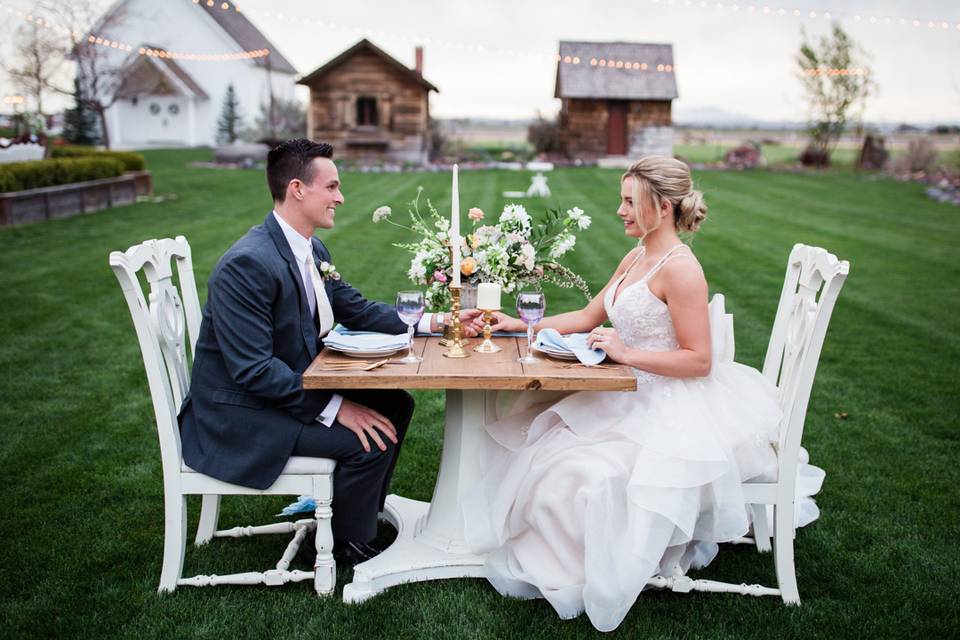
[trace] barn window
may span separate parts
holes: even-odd
[[[377,100],[373,97],[358,97],[356,104],[356,124],[359,126],[374,126],[378,125],[378,119]]]

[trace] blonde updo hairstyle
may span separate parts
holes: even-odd
[[[628,178],[633,178],[633,203],[635,220],[645,236],[656,229],[660,223],[661,219],[658,214],[656,226],[649,229],[645,227],[641,213],[641,203],[645,199],[659,212],[664,200],[669,201],[673,206],[674,225],[678,232],[694,233],[706,217],[707,207],[701,192],[692,188],[692,181],[689,167],[683,162],[674,158],[656,155],[651,155],[642,158],[631,166],[622,176],[621,183]]]

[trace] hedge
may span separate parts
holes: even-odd
[[[120,176],[124,173],[125,166],[119,159],[108,157],[81,157],[79,158],[66,158],[14,163],[0,164],[0,193],[17,191]]]
[[[126,171],[142,171],[145,167],[145,160],[143,155],[133,152],[99,150],[92,147],[74,146],[50,147],[50,157],[55,158],[77,158],[82,157],[113,158],[122,162]]]

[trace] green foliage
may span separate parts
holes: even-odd
[[[188,168],[189,161],[209,160],[210,152],[189,149],[146,152],[158,193],[179,193],[176,201],[146,203],[32,226],[0,230],[0,371],[0,476],[9,479],[0,495],[0,575],[0,621],[8,638],[295,638],[564,639],[601,637],[584,618],[560,621],[547,603],[503,598],[482,579],[462,579],[400,585],[362,605],[344,605],[339,596],[353,573],[341,568],[334,597],[317,598],[308,581],[277,587],[182,588],[161,597],[156,592],[163,546],[163,482],[152,407],[137,340],[120,288],[107,265],[107,254],[147,239],[185,235],[190,242],[201,302],[207,298],[205,284],[217,259],[272,207],[265,184],[247,172]],[[955,207],[927,200],[920,185],[840,172],[823,174],[760,172],[697,172],[696,183],[706,194],[711,220],[692,242],[713,291],[727,294],[727,310],[735,314],[737,361],[756,367],[761,365],[790,249],[796,241],[824,246],[851,262],[851,272],[834,312],[808,409],[804,445],[828,474],[818,498],[822,518],[796,534],[796,560],[802,607],[786,607],[778,598],[644,591],[613,638],[669,638],[736,639],[960,638],[960,605],[950,585],[960,573],[957,514],[960,510],[960,394],[960,336],[954,283],[960,282],[960,218]],[[421,184],[441,211],[450,211],[450,174],[365,174],[343,173],[347,204],[338,208],[335,228],[319,232],[343,277],[372,299],[391,301],[408,286],[409,253],[392,245],[399,229],[370,223],[369,212],[383,204],[399,212]],[[597,292],[633,245],[616,216],[620,171],[560,168],[551,173],[549,208],[580,204],[594,221],[568,262]],[[416,392],[417,407],[391,483],[392,493],[430,501],[440,459],[444,419],[444,394]],[[287,536],[260,536],[187,547],[183,575],[231,573],[271,567],[283,552]],[[717,559],[694,578],[775,585],[773,558],[745,545],[722,545]],[[500,194],[530,179],[511,171],[472,171],[461,174],[461,206],[499,212],[506,202]],[[292,497],[225,497],[220,527],[267,523]],[[580,292],[547,286],[548,314],[582,308]],[[188,542],[192,540],[201,498],[190,497]],[[465,366],[483,367],[483,356],[473,353]],[[311,570],[297,559],[290,568]]]
[[[120,160],[107,157],[89,157],[87,158],[66,158],[14,163],[0,164],[0,191],[4,192],[25,190],[91,180],[115,177],[123,174],[124,166]]]
[[[76,158],[85,157],[108,158],[116,159],[122,163],[125,171],[140,171],[144,170],[146,165],[144,156],[138,152],[101,150],[90,147],[76,146],[65,146],[63,147],[51,147],[50,152],[50,157],[55,158]]]
[[[98,119],[97,115],[82,98],[82,86],[78,79],[74,79],[75,106],[64,112],[64,123],[62,135],[67,142],[77,145],[93,145],[100,142]]]
[[[217,142],[221,144],[230,144],[235,142],[239,138],[242,125],[242,117],[233,83],[227,85],[220,117],[218,118]]]
[[[811,142],[810,154],[829,163],[830,152],[846,130],[851,118],[859,117],[873,86],[864,50],[851,39],[838,23],[834,23],[831,36],[821,38],[814,43],[809,42],[806,31],[802,30],[803,41],[796,60],[800,71],[799,76],[811,110],[811,121],[809,131]]]

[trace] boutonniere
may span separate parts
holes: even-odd
[[[321,261],[318,268],[321,275],[324,280],[330,280],[339,281],[341,277],[334,264],[325,261]]]

